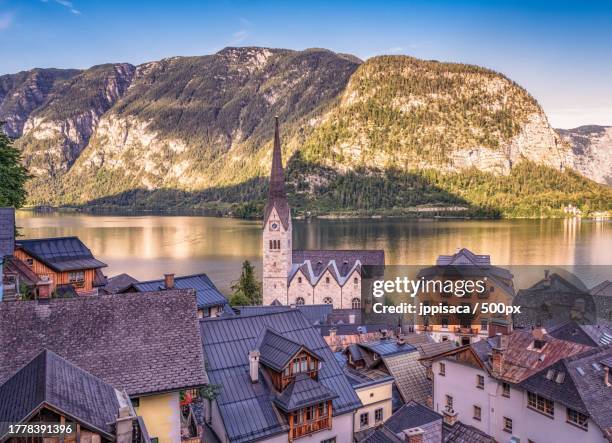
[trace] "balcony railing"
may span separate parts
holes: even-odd
[[[291,441],[296,439],[322,430],[331,429],[331,416],[326,417],[322,418],[301,424],[294,424],[290,431],[290,439]]]
[[[462,335],[473,335],[478,333],[477,329],[468,327],[455,327],[454,330],[454,332]]]

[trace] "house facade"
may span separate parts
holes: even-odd
[[[471,306],[477,303],[503,303],[511,306],[515,292],[512,273],[506,269],[491,264],[490,256],[476,254],[465,248],[461,248],[456,254],[439,256],[435,266],[425,268],[419,272],[419,277],[434,281],[461,280],[475,282],[479,280],[483,282],[484,292],[468,291],[459,295],[433,291],[425,291],[418,294],[418,301],[427,304],[434,305],[441,304],[467,305]],[[492,323],[509,320],[508,315],[485,315],[480,313],[475,315],[467,315],[461,314],[445,315],[439,314],[424,318],[424,322],[416,327],[421,331],[428,332],[437,341],[449,340],[457,342],[462,345],[466,345],[487,337]]]
[[[446,421],[464,423],[494,437],[496,441],[535,442],[610,442],[609,430],[612,423],[612,405],[605,401],[612,393],[605,384],[605,361],[611,349],[599,348],[602,354],[597,357],[598,349],[581,344],[557,339],[540,330],[501,334],[446,352],[434,358],[432,372],[434,381],[433,396],[433,409],[444,415]],[[576,363],[590,356],[591,360],[585,363]]]
[[[291,212],[286,194],[278,122],[278,117],[275,121],[275,133],[268,198],[264,213],[263,234],[263,305],[270,305],[276,301],[286,305],[295,304],[332,304],[334,308],[348,308],[359,309],[361,305],[361,265],[384,265],[384,250],[294,250],[292,240],[292,227]]]

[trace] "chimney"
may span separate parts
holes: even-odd
[[[490,361],[493,375],[498,376],[502,374],[504,365],[504,353],[507,347],[508,336],[497,333],[495,337],[495,344],[492,348],[490,356]]]
[[[133,420],[134,418],[131,414],[130,408],[128,406],[124,406],[119,408],[119,416],[116,421],[116,443],[131,443],[133,440]]]
[[[51,298],[51,289],[52,281],[47,277],[40,280],[36,283],[37,292],[39,300],[40,299],[47,299]]]
[[[443,419],[444,423],[451,427],[455,425],[455,424],[458,420],[458,413],[456,412],[451,408],[449,409],[445,409],[443,412]]]
[[[405,337],[403,335],[399,335],[396,342],[398,346],[402,346],[406,344]]]
[[[329,336],[332,340],[333,339],[336,337],[337,329],[336,327],[330,327],[329,332]]]
[[[488,334],[490,338],[495,336],[499,334],[505,335],[509,335],[512,331],[512,327],[511,322],[504,319],[491,319],[489,323]]]
[[[260,353],[257,349],[249,352],[249,370],[250,376],[252,383],[258,383],[259,373],[259,363]]]
[[[612,382],[610,382],[609,375],[610,368],[607,366],[605,366],[604,369],[604,385],[607,387],[612,387]]]
[[[416,427],[414,428],[408,429],[403,431],[406,443],[422,443],[423,441],[424,431],[422,428]]]
[[[174,289],[174,277],[175,277],[174,273],[166,273],[168,274],[164,274],[164,288],[167,289]]]

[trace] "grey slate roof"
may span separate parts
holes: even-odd
[[[0,210],[0,258],[13,254],[15,242],[15,217],[14,208],[8,207],[2,207]]]
[[[423,404],[427,402],[433,391],[432,381],[427,378],[427,368],[419,361],[420,353],[417,351],[405,354],[398,354],[391,356],[383,357],[383,360],[390,374],[394,377],[396,385],[405,403],[413,400]]]
[[[443,426],[443,443],[496,443],[496,440],[492,437],[476,428],[458,421],[452,427],[445,424]]]
[[[276,396],[274,401],[283,411],[292,412],[305,407],[315,405],[338,397],[338,395],[322,384],[314,380],[305,373],[300,373],[295,376],[294,381],[289,384],[282,393]]]
[[[603,430],[612,436],[612,403],[610,400],[611,393],[610,392],[611,388],[606,386],[604,382],[604,366],[609,367],[612,371],[612,345],[598,348],[570,358],[566,359],[564,363],[581,399],[593,421]]]
[[[228,304],[228,301],[205,273],[192,275],[175,277],[174,284],[174,289],[193,289],[196,291],[197,303],[198,308],[203,308]],[[134,283],[130,287],[134,288],[140,292],[164,290],[164,279],[159,280],[153,280]]]
[[[385,426],[395,433],[398,433],[404,430],[423,426],[423,425],[437,421],[442,421],[443,417],[439,414],[427,407],[415,401],[410,401],[404,405],[398,410],[385,422]]]
[[[403,443],[406,441],[399,437],[385,425],[381,426],[372,432],[366,432],[367,436],[363,439],[356,438],[361,443]]]
[[[117,389],[124,390],[131,396],[178,390],[207,384],[196,314],[195,295],[192,290],[174,290],[150,293],[107,295],[69,299],[53,299],[46,301],[27,301],[0,304],[0,384],[6,380],[44,348],[51,350],[83,369],[100,378]]]
[[[333,400],[333,414],[340,415],[354,410],[362,404],[345,377],[343,371],[323,339],[298,310],[290,310],[268,314],[207,319],[200,321],[204,353],[210,383],[219,384],[224,387],[216,401],[230,442],[248,442],[268,437],[288,431],[288,425],[274,405],[272,398],[275,392],[264,376],[260,376],[260,382],[253,384],[249,376],[248,353],[256,348],[262,331],[269,326],[283,336],[297,343],[302,343],[312,351],[320,355],[323,361],[319,374],[319,383],[336,393],[339,397]]]
[[[106,264],[94,258],[93,254],[82,242],[78,237],[58,237],[56,238],[49,238],[22,240],[17,241],[17,246],[21,248],[31,256],[35,258],[57,272],[107,267]]]
[[[278,372],[282,371],[295,355],[303,349],[315,356],[320,360],[323,360],[317,353],[309,349],[304,345],[288,338],[275,331],[269,327],[265,327],[260,334],[256,348],[260,353],[260,362]]]
[[[389,356],[399,354],[409,353],[414,351],[417,349],[415,347],[407,343],[403,344],[398,344],[397,340],[388,339],[371,342],[361,343],[357,345],[372,351],[381,356]]]
[[[265,314],[273,312],[278,312],[291,309],[296,309],[302,312],[302,313],[312,325],[324,324],[327,322],[328,316],[332,313],[333,305],[329,304],[297,305],[282,305],[267,305],[247,306],[237,307],[241,315],[250,315]]]
[[[113,425],[118,415],[122,394],[100,379],[81,369],[51,351],[43,350],[0,387],[0,439],[8,430],[8,423],[20,423],[44,405],[48,406],[77,421],[94,431],[98,431],[109,436],[113,436]],[[123,404],[127,405],[127,399],[123,398]]]
[[[119,293],[128,288],[131,284],[139,282],[138,280],[126,273],[122,273],[115,276],[108,278],[105,285],[103,289],[106,293],[113,294]]]
[[[569,322],[548,330],[548,334],[556,338],[590,346],[603,346],[612,344],[612,328],[602,325],[582,325],[576,322]]]

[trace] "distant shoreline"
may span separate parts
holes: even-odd
[[[491,217],[471,215],[424,215],[436,212],[459,212],[458,208],[451,211],[447,208],[424,207],[426,208],[405,208],[393,211],[389,210],[374,211],[370,213],[338,211],[334,211],[318,214],[306,214],[302,210],[293,215],[293,219],[302,220],[366,220],[405,219],[427,221],[464,220],[526,220],[559,219],[609,220],[611,215],[585,216],[575,216],[567,214],[544,217]],[[164,216],[193,216],[223,218],[230,218],[242,220],[262,221],[262,216],[242,217],[227,211],[221,211],[217,208],[199,208],[190,210],[180,209],[147,209],[143,208],[133,209],[114,207],[107,207],[103,208],[86,206],[80,207],[53,207],[27,206],[19,209],[39,213],[72,213],[96,215],[121,216],[155,215]]]

